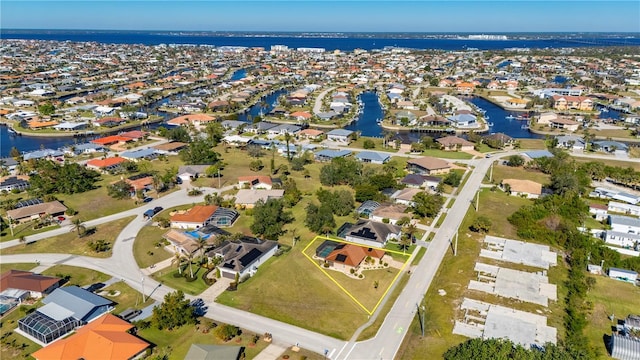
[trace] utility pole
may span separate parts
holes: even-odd
[[[493,168],[494,163],[493,159],[490,166],[490,170],[489,181],[492,182],[492,178]]]
[[[479,211],[479,199],[480,189],[479,189],[476,196],[475,208],[476,212]]]
[[[454,252],[454,256],[457,256],[458,239],[458,231],[457,229],[455,235]]]
[[[221,191],[221,179],[220,174],[220,170],[218,167],[218,175],[219,189],[218,187],[219,191]]]
[[[141,279],[142,296],[142,301],[143,299],[142,303],[146,302],[144,290],[144,276],[142,276]]]
[[[424,337],[424,306],[422,307],[423,311],[421,315],[420,311],[421,309],[418,303],[416,303],[417,314],[419,317],[420,325],[421,329],[422,337]]]

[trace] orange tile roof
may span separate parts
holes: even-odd
[[[87,162],[85,165],[99,168],[103,168],[115,165],[122,163],[126,161],[126,159],[119,157],[109,157],[111,158],[99,159],[93,159]]]
[[[260,183],[271,185],[272,185],[272,180],[270,176],[263,176],[258,175],[254,176],[244,176],[238,177],[238,181],[241,182],[246,182],[253,183],[255,179],[256,180]]]
[[[211,121],[215,120],[215,117],[210,115],[204,114],[187,114],[189,115],[185,115],[171,119],[171,120],[167,121],[168,124],[177,125],[187,124],[188,123],[194,121],[204,122],[207,121]]]
[[[0,275],[0,291],[3,291],[9,288],[19,289],[33,291],[42,292],[61,281],[61,279],[56,277],[51,277],[33,273],[29,271],[10,270]]]
[[[92,140],[91,142],[96,144],[103,145],[107,145],[116,143],[121,142],[128,142],[132,141],[132,138],[120,136],[118,135],[111,135],[113,136],[109,136],[97,139]]]
[[[69,337],[55,342],[33,353],[33,357],[39,360],[75,360],[79,359],[92,360],[126,360],[134,357],[149,347],[149,343],[127,332],[134,326],[129,323],[111,314],[105,314],[82,328],[73,335]]]
[[[301,111],[297,111],[290,114],[291,117],[301,117],[307,119],[311,118],[311,114],[307,112]]]
[[[36,128],[41,128],[53,126],[58,124],[58,122],[56,121],[32,121],[28,123],[28,126],[33,129]]]
[[[365,248],[360,246],[349,244],[341,244],[336,247],[326,258],[327,261],[344,263],[346,265],[354,267],[357,266],[368,256],[379,259],[383,257],[385,253],[383,250],[371,248]],[[343,262],[336,259],[339,255],[345,255],[346,257]]]
[[[209,218],[214,214],[218,207],[214,205],[197,205],[182,214],[176,214],[172,215],[170,220],[173,222],[188,222],[201,223],[205,221]]]
[[[152,176],[148,176],[146,177],[134,180],[127,179],[126,182],[132,186],[134,190],[139,190],[145,188],[145,187],[153,184],[153,178]]]

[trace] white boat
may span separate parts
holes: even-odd
[[[609,112],[609,109],[607,108],[601,108],[601,110],[599,111],[604,112]]]
[[[513,115],[511,114],[505,117],[505,119],[507,119],[511,120],[517,118]]]

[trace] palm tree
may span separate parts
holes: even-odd
[[[182,274],[181,265],[182,261],[182,257],[179,251],[179,250],[176,249],[174,260],[171,262],[175,262],[176,263],[178,268],[179,274]]]
[[[290,150],[289,146],[291,138],[291,134],[288,132],[285,133],[285,138],[287,149],[287,160],[290,161],[291,161]]]
[[[403,255],[404,254],[406,249],[410,247],[411,243],[411,238],[405,234],[406,235],[401,236],[400,241],[399,239],[399,244],[403,251]]]
[[[416,225],[410,222],[404,226],[403,231],[408,237],[408,238],[412,240],[413,239],[413,235],[417,232],[417,228]]]
[[[197,239],[197,250],[200,254],[200,265],[202,265],[204,258],[204,249],[207,244],[207,239],[203,238],[199,235]]]
[[[187,256],[189,263],[190,276],[191,278],[195,277],[193,275],[192,265],[193,257],[193,253],[189,252],[189,254]]]
[[[77,231],[78,235],[78,237],[81,237],[86,231],[86,227],[82,224],[82,220],[79,218],[74,218],[72,221],[72,226],[73,224],[72,232],[73,230]]]

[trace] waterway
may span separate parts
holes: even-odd
[[[377,121],[384,118],[384,112],[379,101],[378,96],[374,91],[366,91],[360,94],[358,100],[364,105],[356,120],[346,127],[346,129],[360,132],[362,136],[377,137],[382,136],[382,129]]]
[[[278,104],[278,100],[280,96],[289,93],[289,91],[285,89],[281,89],[276,91],[261,98],[261,100],[256,103],[249,108],[248,111],[238,114],[238,120],[251,123],[257,116],[263,117],[273,110]]]
[[[489,128],[489,133],[503,133],[514,138],[544,138],[544,136],[534,134],[523,128],[523,125],[527,125],[527,121],[506,118],[511,115],[515,117],[523,113],[511,112],[507,111],[491,102],[479,97],[472,97],[467,99],[469,102],[486,111],[485,116],[489,116],[487,122],[494,125]]]

